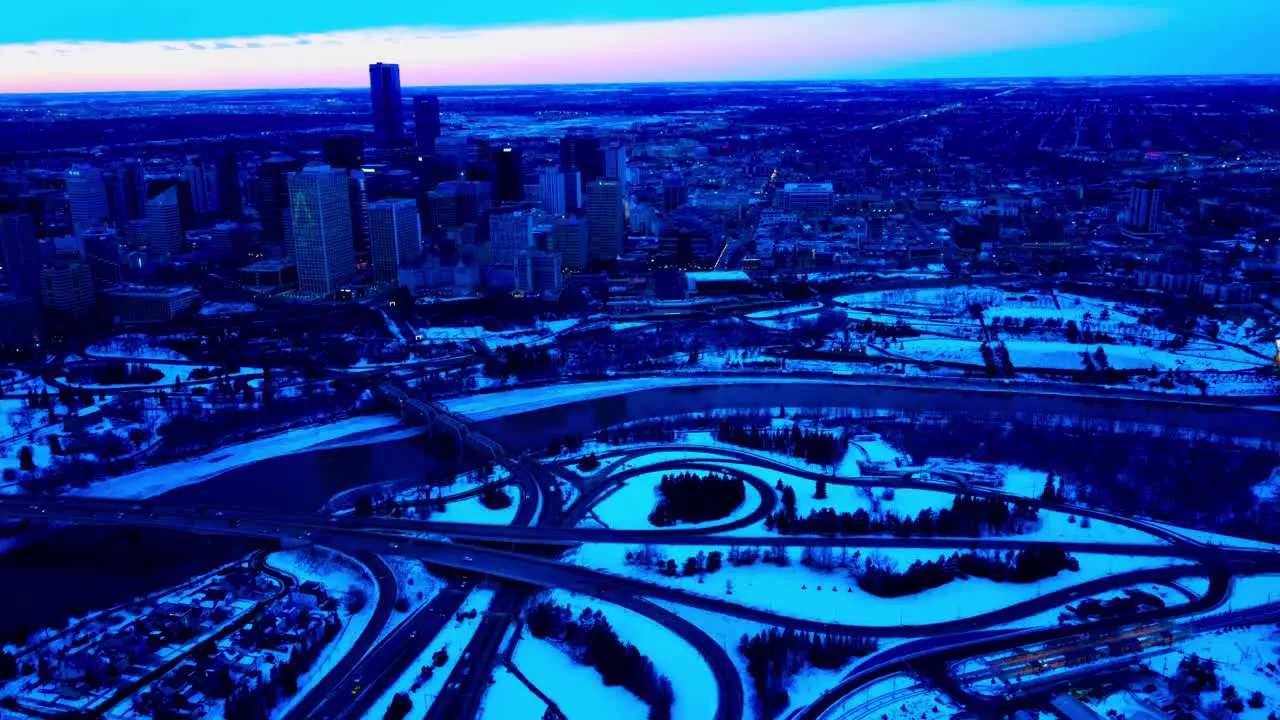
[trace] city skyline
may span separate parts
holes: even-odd
[[[363,68],[377,60],[401,64],[405,86],[837,79],[1280,73],[1280,60],[1270,53],[1266,30],[1280,20],[1280,10],[1255,1],[1210,8],[1185,0],[1146,0],[1136,3],[949,0],[839,4],[810,0],[756,0],[732,12],[716,0],[655,7],[649,10],[552,6],[514,12],[452,10],[428,19],[412,6],[389,2],[361,15],[316,13],[290,24],[278,16],[290,3],[277,3],[266,13],[235,13],[239,0],[231,0],[217,21],[199,12],[160,23],[146,19],[147,2],[115,9],[114,22],[91,24],[103,8],[82,2],[52,25],[31,9],[0,9],[0,93],[138,90],[259,89],[306,87],[358,87],[368,82]]]

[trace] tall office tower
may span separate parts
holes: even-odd
[[[43,266],[40,277],[42,303],[47,310],[72,316],[82,315],[94,306],[94,292],[92,271],[87,263],[59,261]]]
[[[540,204],[547,213],[553,215],[565,215],[567,210],[564,174],[555,166],[542,167],[539,173],[540,197]]]
[[[435,140],[441,136],[439,105],[439,99],[435,96],[415,96],[413,101],[415,130],[415,144],[419,157],[435,154]]]
[[[370,237],[369,233],[367,175],[359,169],[347,169],[343,171],[348,177],[348,185],[350,204],[350,208],[354,248],[362,250],[368,249]]]
[[[272,155],[259,166],[258,175],[259,196],[257,202],[257,208],[262,227],[263,242],[284,246],[286,253],[291,253],[293,245],[290,232],[291,218],[288,175],[303,169],[303,162],[290,156],[276,153]]]
[[[1135,232],[1145,234],[1160,232],[1161,206],[1161,191],[1157,182],[1149,181],[1140,184],[1132,188],[1129,204],[1129,212],[1128,228]]]
[[[689,192],[683,176],[676,173],[670,173],[663,178],[663,213],[668,213],[688,203]]]
[[[367,249],[369,244],[367,209],[369,199],[368,195],[366,174],[363,170],[365,145],[363,137],[352,135],[344,135],[325,138],[322,145],[322,156],[325,164],[333,168],[342,170],[347,174],[351,208],[351,217],[354,247],[358,250]]]
[[[534,250],[521,251],[515,260],[516,289],[523,292],[534,294],[559,291],[562,286],[562,259],[560,253]]]
[[[416,202],[411,199],[389,199],[368,204],[368,209],[371,255],[375,278],[380,281],[395,282],[400,269],[417,260],[421,252],[421,239]]]
[[[550,244],[550,249],[561,254],[564,267],[571,269],[582,269],[587,266],[589,241],[588,224],[577,217],[561,217],[552,221],[549,240]]]
[[[616,143],[605,148],[603,152],[604,162],[604,178],[619,180],[624,198],[628,192],[628,160],[626,147]]]
[[[495,172],[494,187],[495,203],[516,202],[524,199],[524,181],[523,158],[522,152],[518,148],[504,147],[494,153],[493,158]]]
[[[34,219],[30,215],[22,214],[0,215],[0,255],[7,275],[10,292],[21,297],[40,298],[40,273],[41,263],[39,242],[37,238]]]
[[[401,147],[404,140],[404,121],[399,66],[395,64],[376,63],[369,66],[372,112],[375,141],[380,147],[387,148]]]
[[[170,256],[183,254],[186,250],[185,235],[183,229],[177,186],[172,186],[147,202],[143,238],[151,254],[158,256]]]
[[[68,200],[70,204],[73,228],[78,232],[87,230],[104,223],[109,220],[109,206],[106,189],[101,171],[90,166],[78,165],[68,171],[66,182]]]
[[[324,163],[332,167],[350,170],[359,170],[364,163],[364,138],[354,135],[343,135],[324,138],[322,146],[322,156]]]
[[[441,183],[429,195],[433,228],[438,229],[454,228],[468,222],[476,222],[489,211],[492,205],[492,191],[488,182],[455,180]]]
[[[292,237],[297,268],[299,289],[304,293],[328,296],[334,295],[354,274],[353,237],[350,211],[349,180],[346,172],[323,165],[308,167],[288,175]]]
[[[606,262],[613,261],[621,254],[625,229],[625,209],[619,181],[602,179],[588,185],[586,192],[589,243],[588,260]]]
[[[534,220],[533,213],[526,209],[495,211],[489,218],[489,237],[490,251],[493,264],[503,266],[511,266],[520,252],[533,248],[533,234]]]
[[[583,183],[591,182],[604,175],[604,166],[599,139],[591,136],[569,135],[562,138],[560,145],[560,164],[563,169],[575,169],[579,171]]]
[[[209,214],[214,213],[218,210],[217,181],[215,168],[212,162],[208,162],[201,156],[192,155],[187,157],[187,163],[182,172],[182,178],[190,187],[192,210],[198,214]]]
[[[146,181],[141,164],[136,161],[126,161],[109,166],[103,174],[103,178],[108,194],[108,211],[112,224],[120,229],[129,223],[144,216],[147,197]]]
[[[240,172],[235,150],[230,144],[224,144],[214,153],[213,160],[215,170],[219,217],[229,220],[239,220],[243,214],[243,208]]]

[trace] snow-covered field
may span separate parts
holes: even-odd
[[[1083,370],[1082,352],[1096,353],[1101,346],[1110,366],[1120,370],[1179,370],[1192,371],[1215,370],[1231,371],[1253,369],[1264,364],[1262,360],[1239,352],[1230,352],[1231,348],[1215,350],[1207,346],[1200,348],[1193,346],[1176,352],[1138,345],[1094,344],[1087,345],[1062,341],[1045,341],[1009,339],[1003,342],[1016,369]],[[902,340],[888,349],[892,355],[928,362],[955,362],[976,365],[983,365],[981,341],[931,336],[921,336]]]
[[[154,496],[176,488],[199,483],[231,469],[269,458],[301,451],[322,444],[374,431],[384,431],[399,426],[399,419],[391,415],[373,415],[355,417],[331,423],[292,430],[248,442],[230,446],[181,462],[171,463],[100,481],[87,488],[74,491],[73,494],[95,497],[123,499],[141,499]]]
[[[1051,626],[1078,621],[1078,616],[1068,610],[1068,606],[1075,606],[1088,599],[1108,600],[1124,596],[1123,588],[1076,599],[1058,607],[999,626],[1009,628],[1031,628]],[[1168,585],[1148,583],[1131,587],[1135,589],[1158,596],[1167,606],[1186,605],[1189,601],[1185,594]],[[1190,577],[1177,580],[1176,584],[1189,590],[1199,587],[1202,593],[1208,586],[1207,578]]]
[[[441,326],[422,328],[417,328],[415,332],[422,342],[430,344],[481,342],[491,350],[520,344],[530,345],[542,343],[580,323],[581,319],[569,319],[543,322],[534,327],[511,330],[491,331],[479,326],[462,327],[458,326]]]
[[[484,506],[479,496],[473,496],[447,503],[443,510],[435,510],[429,518],[433,521],[438,522],[504,525],[510,524],[517,514],[519,507],[518,490],[506,487],[505,492],[512,497],[512,502],[507,508],[492,510]]]
[[[640,475],[626,480],[625,484],[594,506],[593,513],[600,522],[610,529],[654,529],[648,518],[650,512],[655,508],[659,496],[658,487],[664,472],[654,472]],[[724,524],[747,516],[761,504],[761,498],[755,487],[748,483],[745,487],[745,498],[741,505],[724,518],[702,523],[680,523],[672,529],[685,530]]]
[[[147,385],[154,386],[173,385],[179,382],[186,384],[209,384],[214,383],[221,379],[232,379],[246,376],[259,375],[263,372],[260,368],[242,367],[235,372],[204,379],[191,379],[191,373],[200,368],[191,365],[149,361],[144,365],[160,372],[163,376],[149,383],[139,383],[135,385]],[[64,376],[63,381],[72,386],[92,390],[110,390],[131,386],[130,384],[120,385],[101,385],[89,383],[76,383]],[[204,368],[210,370],[217,369],[212,364]]]
[[[331,550],[317,546],[308,546],[300,548],[273,552],[267,559],[267,565],[295,577],[300,582],[313,581],[321,583],[330,596],[338,599],[339,611],[343,624],[337,636],[323,648],[317,660],[298,682],[299,692],[290,699],[274,708],[271,713],[273,720],[282,717],[348,653],[367,625],[378,603],[378,589],[374,578],[355,560]],[[354,592],[362,592],[367,598],[362,608],[352,616],[344,599]]]
[[[161,346],[151,337],[139,334],[128,334],[116,336],[87,347],[85,351],[86,355],[98,357],[143,358],[151,360],[187,360],[186,356],[176,351]]]
[[[703,720],[714,717],[717,703],[715,678],[702,656],[675,633],[649,618],[628,609],[561,590],[550,592],[550,600],[572,607],[575,614],[588,607],[603,613],[622,641],[635,645],[641,654],[653,661],[659,672],[671,680],[675,698],[672,709],[672,720]],[[537,686],[555,700],[555,696],[542,685]],[[587,714],[580,717],[588,720],[594,716]],[[517,663],[528,676],[529,671]],[[577,720],[571,713],[568,720]]]
[[[542,720],[547,707],[545,703],[504,666],[497,666],[493,673],[492,682],[485,695],[479,715],[479,720]]]
[[[605,713],[612,720],[647,720],[649,709],[645,703],[620,686],[605,686],[598,672],[593,668],[576,663],[566,652],[548,641],[526,634],[517,644],[512,660],[531,683],[556,703],[568,720],[593,720]]]
[[[388,634],[413,611],[430,601],[446,586],[445,582],[431,574],[420,559],[394,555],[381,557],[396,577],[396,584],[400,594],[408,603],[407,609],[403,611],[394,606],[389,620],[379,635],[379,640]]]
[[[1077,572],[1064,572],[1033,584],[996,583],[982,578],[958,579],[938,588],[902,598],[880,598],[861,591],[847,571],[837,570],[827,572],[802,565],[800,553],[792,550],[787,568],[763,562],[737,568],[726,563],[718,573],[689,577],[670,577],[625,563],[626,545],[586,545],[566,556],[567,562],[625,576],[792,617],[845,624],[882,626],[928,624],[976,616],[1035,598],[1041,594],[1121,572],[1186,563],[1179,559],[1076,554],[1081,569]],[[869,556],[886,560],[903,570],[916,560],[937,560],[944,550],[876,549],[863,551],[860,560]],[[689,546],[658,547],[680,566],[688,556],[725,548]],[[849,555],[857,551],[857,538],[850,538]],[[838,547],[832,552],[837,559],[842,553]],[[963,551],[963,542],[957,542],[957,551]],[[732,593],[726,592],[731,581]]]
[[[1280,649],[1280,642],[1275,625],[1258,625],[1250,627],[1197,635],[1180,640],[1173,647],[1172,652],[1151,658],[1144,663],[1154,671],[1166,676],[1174,676],[1179,662],[1186,656],[1194,654],[1202,658],[1212,658],[1220,687],[1234,686],[1240,698],[1246,700],[1257,690],[1264,696],[1263,708],[1252,708],[1246,703],[1241,713],[1231,716],[1245,720],[1265,720],[1280,710],[1280,672],[1273,663]],[[1221,692],[1206,691],[1201,696],[1202,707],[1208,708],[1222,700]],[[1102,711],[1106,712],[1106,705],[1112,698],[1103,701]]]
[[[494,591],[487,589],[473,589],[460,608],[459,614],[466,613],[473,609],[478,610],[477,617],[463,620],[451,619],[420,655],[371,708],[366,718],[384,718],[395,695],[399,693],[407,693],[413,705],[405,720],[422,720],[433,702],[443,689],[449,675],[457,664],[467,644],[482,620],[493,598]],[[431,677],[415,689],[422,668],[431,666],[434,654],[442,649],[447,651],[448,659],[443,666],[434,668]]]

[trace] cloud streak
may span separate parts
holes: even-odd
[[[1071,45],[1122,36],[1158,25],[1163,18],[1154,10],[1106,4],[1039,6],[996,0],[945,0],[772,14],[743,15],[657,21],[531,25],[461,30],[451,28],[403,27],[288,36],[209,38],[124,43],[102,42],[48,42],[0,45],[0,92],[57,92],[119,90],[215,89],[360,86],[367,83],[366,64],[381,60],[400,63],[405,85],[444,85],[836,78],[882,73],[913,64],[1013,50]],[[48,59],[36,67],[20,59],[31,50]]]

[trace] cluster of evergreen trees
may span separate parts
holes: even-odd
[[[816,431],[803,430],[798,426],[794,426],[789,430],[772,430],[749,426],[732,419],[723,419],[718,426],[717,437],[721,441],[755,450],[781,453],[803,459],[808,462],[820,465],[835,465],[842,459],[848,446],[848,435],[838,435]]]
[[[1064,570],[1075,571],[1080,567],[1075,559],[1056,545],[999,554],[959,553],[941,557],[935,561],[915,561],[907,570],[899,572],[869,561],[857,577],[858,586],[864,591],[877,596],[889,598],[911,595],[944,585],[959,577],[967,576],[980,577],[994,581],[1025,584],[1051,577]]]
[[[990,377],[1002,377],[1011,378],[1016,376],[1016,370],[1012,362],[1006,345],[1001,341],[994,347],[984,342],[980,349],[986,371]]]
[[[893,339],[917,337],[921,335],[920,331],[900,320],[893,324],[876,321],[868,317],[856,326],[858,332],[880,338]]]
[[[536,638],[556,640],[566,648],[575,661],[595,669],[599,672],[606,686],[621,686],[650,706],[649,720],[670,720],[674,693],[669,679],[658,673],[652,661],[640,654],[636,647],[621,640],[601,612],[586,608],[575,618],[569,607],[541,600],[528,610],[525,618],[529,630]]]
[[[892,535],[898,537],[978,537],[1021,533],[1038,521],[1037,509],[1026,503],[965,495],[955,495],[951,508],[935,511],[930,508],[923,509],[914,517],[901,517],[892,512],[872,514],[861,508],[851,513],[847,511],[836,512],[833,508],[817,509],[802,517],[797,514],[794,490],[787,484],[782,491],[782,507],[766,518],[766,527],[781,534],[804,534],[832,536]]]
[[[658,489],[660,499],[648,518],[651,524],[658,527],[669,527],[679,522],[698,523],[724,518],[741,505],[745,499],[745,484],[741,477],[712,473],[702,476],[690,471],[674,474],[663,474]]]
[[[1099,346],[1092,354],[1086,351],[1081,353],[1082,362],[1084,370],[1081,380],[1085,382],[1104,384],[1116,384],[1124,382],[1125,378],[1124,373],[1111,366],[1103,347]]]
[[[676,561],[654,551],[652,546],[645,546],[640,550],[627,552],[625,558],[627,564],[656,568],[659,573],[672,577],[683,576],[687,577],[718,572],[723,567],[724,557],[722,551],[700,551],[695,555],[688,556],[682,565],[677,565]]]
[[[773,718],[789,704],[789,695],[786,686],[790,677],[806,665],[824,669],[836,669],[848,663],[852,658],[866,656],[877,648],[876,640],[860,636],[809,633],[772,628],[751,636],[744,635],[738,648],[747,661],[747,671],[754,685],[759,715],[764,718]]]
[[[484,372],[487,377],[505,380],[510,377],[525,380],[558,376],[563,364],[559,353],[553,353],[548,346],[529,346],[519,344],[512,346],[500,348],[489,355],[484,364]]]

